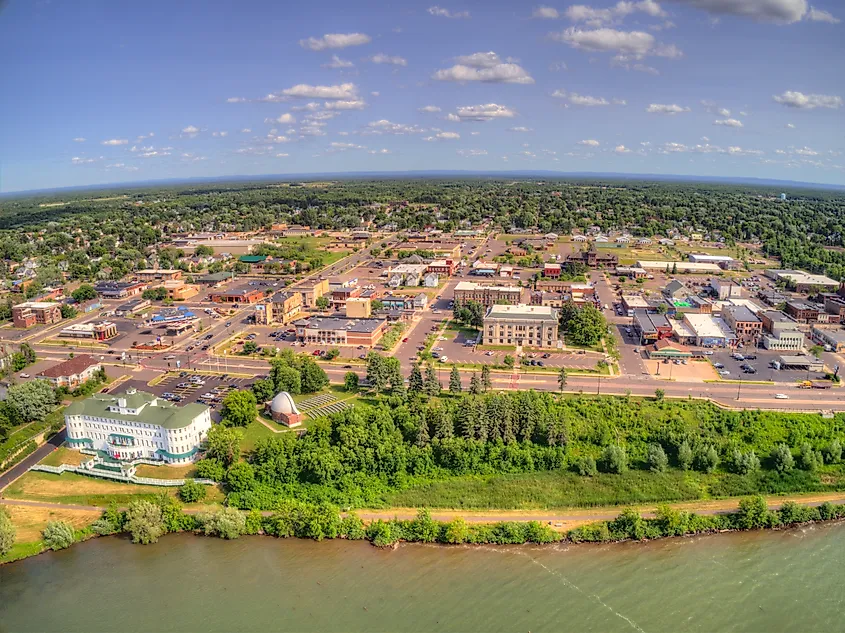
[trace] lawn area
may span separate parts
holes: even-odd
[[[278,435],[259,422],[253,422],[245,428],[241,429],[244,435],[241,444],[241,453],[248,452],[253,450],[258,440],[270,437],[274,437]]]
[[[157,479],[179,479],[192,478],[196,477],[195,464],[177,465],[164,465],[156,466],[144,464],[137,465],[136,476]]]
[[[123,506],[134,500],[141,498],[151,499],[162,492],[175,496],[178,489],[118,482],[70,473],[59,475],[40,472],[28,472],[4,490],[4,497],[12,499],[25,499],[37,501],[75,505],[107,506],[113,502]],[[225,496],[217,487],[209,487],[206,502],[222,501]]]
[[[79,451],[62,446],[53,451],[38,463],[45,465],[57,467],[63,464],[78,466],[84,462],[92,458],[92,456],[84,454]]]
[[[274,243],[283,247],[304,247],[306,254],[304,260],[313,255],[318,255],[322,258],[324,267],[329,266],[353,252],[349,250],[330,251],[326,248],[334,242],[333,238],[325,237],[304,236],[302,237],[282,237],[274,240]]]
[[[573,472],[562,471],[504,475],[459,477],[416,485],[384,496],[388,507],[419,507],[484,510],[503,509],[519,510],[628,505],[642,503],[689,501],[761,494],[781,494],[801,492],[833,492],[845,489],[845,475],[840,467],[835,467],[819,475],[797,470],[785,476],[768,470],[745,476],[721,472],[709,474],[673,469],[663,474],[633,469],[622,475],[600,473],[593,477],[582,477]]]

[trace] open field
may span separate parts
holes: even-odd
[[[157,479],[180,479],[196,477],[195,469],[195,464],[177,465],[170,466],[168,465],[155,466],[142,464],[137,466],[136,476]]]
[[[107,506],[113,502],[119,505],[125,505],[138,498],[151,498],[163,492],[173,496],[177,495],[177,488],[167,488],[118,482],[69,473],[58,475],[40,472],[28,472],[8,487],[4,492],[4,496],[11,499],[19,499],[75,505]],[[223,494],[216,488],[208,487],[207,502],[223,501]]]
[[[66,508],[46,508],[29,506],[9,505],[3,505],[10,513],[17,532],[17,543],[40,541],[42,531],[50,521],[65,521],[71,524],[77,530],[90,524],[100,517],[101,512],[94,510],[86,510]]]
[[[44,465],[57,467],[63,464],[78,466],[91,458],[91,456],[69,448],[62,446],[52,452],[39,463]]]

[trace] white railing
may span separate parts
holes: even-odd
[[[160,479],[136,476],[133,469],[126,474],[106,470],[63,464],[57,467],[39,464],[30,467],[30,471],[37,471],[46,472],[58,475],[68,472],[118,481],[163,487],[175,487],[182,486],[187,479]],[[197,478],[193,480],[201,484],[214,485],[218,482],[209,479]]]

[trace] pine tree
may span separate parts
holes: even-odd
[[[481,378],[482,386],[483,391],[486,392],[492,389],[492,383],[489,366],[485,364],[482,368]]]
[[[567,372],[565,367],[561,367],[558,378],[558,382],[560,387],[560,390],[562,393],[567,383]]]
[[[428,426],[428,422],[423,418],[421,418],[419,424],[417,434],[416,445],[420,447],[424,447],[430,445],[430,438]]]
[[[470,383],[469,392],[472,395],[479,395],[482,391],[480,382],[479,377],[477,372],[473,372]]]
[[[457,365],[453,365],[451,371],[450,376],[449,391],[454,394],[459,394],[462,390],[461,379],[460,374],[458,370]]]
[[[423,379],[418,362],[413,364],[409,379],[408,390],[411,393],[418,394],[423,392]]]
[[[429,365],[426,368],[423,390],[428,396],[439,396],[442,389],[442,386],[437,378],[436,372],[433,366]]]
[[[437,405],[430,408],[429,412],[430,416],[430,424],[434,429],[435,437],[439,439],[451,439],[454,435],[454,426],[450,414],[440,406]]]

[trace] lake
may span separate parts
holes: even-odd
[[[0,632],[98,632],[267,631],[324,632],[509,631],[540,633],[546,631],[629,631],[662,632],[691,631],[829,631],[842,629],[843,571],[845,567],[845,524],[831,524],[787,531],[715,535],[642,544],[531,546],[432,546],[413,544],[382,552],[365,542],[284,540],[267,537],[244,537],[234,542],[188,535],[169,535],[153,546],[138,546],[121,537],[96,539],[67,549],[0,567]]]

